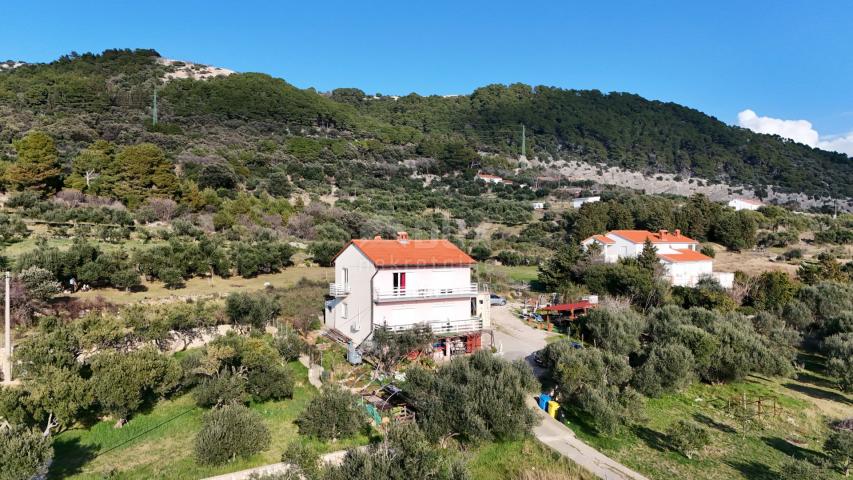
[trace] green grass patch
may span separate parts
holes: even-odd
[[[198,466],[193,457],[193,440],[200,427],[204,409],[196,407],[190,394],[159,402],[151,411],[136,415],[121,429],[115,429],[111,420],[100,422],[87,429],[77,429],[64,432],[55,438],[55,459],[48,478],[100,479],[110,475],[131,479],[196,479],[278,462],[285,447],[294,439],[311,444],[323,453],[368,443],[368,438],[362,435],[333,443],[323,443],[299,436],[294,420],[316,394],[316,390],[307,383],[307,369],[296,361],[290,364],[296,376],[297,382],[293,399],[251,405],[252,409],[261,414],[272,435],[271,447],[247,459],[239,459],[219,467]]]
[[[625,428],[615,435],[601,435],[592,427],[587,416],[568,410],[565,421],[579,437],[604,453],[651,478],[684,478],[711,480],[738,478],[768,480],[777,478],[780,465],[790,457],[823,459],[822,445],[829,432],[827,425],[829,420],[853,416],[853,402],[850,397],[828,387],[818,372],[805,372],[794,379],[751,376],[742,381],[721,385],[693,384],[682,392],[648,400],[643,411],[643,418],[634,426]],[[712,443],[699,455],[690,460],[669,448],[665,432],[669,426],[681,419],[691,420],[703,425],[711,433]],[[744,422],[736,413],[735,405],[745,400],[753,413],[751,422]],[[756,416],[758,398],[762,398],[762,416]]]

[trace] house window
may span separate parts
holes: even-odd
[[[392,285],[394,293],[403,293],[406,288],[406,272],[395,272],[392,274],[393,280],[393,285]]]
[[[342,303],[341,306],[341,318],[344,319],[348,318],[348,304],[346,303]]]
[[[345,290],[348,290],[349,278],[349,273],[348,268],[343,268],[342,271],[343,283]]]

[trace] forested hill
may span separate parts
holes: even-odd
[[[356,89],[339,89],[327,94],[297,88],[281,80],[257,73],[237,74],[203,80],[181,79],[165,82],[162,77],[177,67],[158,62],[158,53],[150,50],[111,50],[99,55],[69,55],[49,64],[27,65],[0,71],[0,155],[12,157],[11,141],[33,128],[43,129],[58,141],[62,157],[70,158],[93,141],[103,139],[120,144],[151,142],[162,146],[173,158],[190,149],[214,149],[237,145],[254,148],[266,140],[305,136],[348,140],[361,160],[394,161],[425,157],[444,158],[452,168],[456,152],[477,150],[516,155],[520,149],[520,125],[527,128],[528,156],[581,159],[648,172],[671,172],[754,186],[774,184],[785,190],[811,194],[853,197],[853,161],[845,155],[818,150],[774,136],[763,135],[727,125],[696,110],[675,104],[647,100],[634,94],[582,91],[520,85],[483,87],[466,96],[447,97],[410,95],[403,97],[368,96]],[[160,124],[150,125],[154,87],[158,90]],[[299,160],[300,151],[287,152]]]

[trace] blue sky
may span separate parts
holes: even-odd
[[[701,110],[731,124],[738,124],[738,113],[750,108],[771,129],[776,127],[772,120],[808,120],[821,137],[853,133],[853,1],[603,1],[507,2],[503,1],[359,2],[350,1],[296,2],[139,1],[29,2],[1,0],[3,22],[0,31],[0,60],[49,61],[64,53],[94,51],[117,47],[152,47],[166,57],[201,62],[238,70],[271,73],[301,87],[311,86],[324,90],[347,85],[385,94],[463,94],[485,84],[518,82],[566,87],[635,92],[649,98],[678,102]]]

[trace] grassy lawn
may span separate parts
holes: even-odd
[[[532,438],[511,442],[489,443],[476,447],[472,452],[468,464],[473,478],[479,480],[497,480],[502,479],[525,480],[590,480],[596,477],[572,462],[560,456]]]
[[[134,416],[121,430],[113,428],[113,421],[102,421],[87,429],[77,429],[64,432],[55,439],[55,459],[48,478],[102,479],[111,474],[119,478],[138,479],[196,479],[244,469],[280,461],[281,454],[287,444],[297,437],[297,429],[293,421],[317,392],[307,381],[307,369],[295,361],[291,366],[296,375],[297,381],[293,399],[254,405],[250,407],[262,415],[272,434],[272,442],[270,448],[245,460],[238,460],[219,467],[203,467],[196,464],[193,458],[193,440],[200,427],[204,410],[196,407],[190,394],[158,403],[150,412]],[[332,451],[367,443],[367,437],[359,436],[353,439],[326,444],[299,437],[300,441],[311,442],[322,452]]]
[[[581,417],[569,415],[568,424],[580,437],[613,458],[653,478],[729,479],[733,478],[774,479],[781,463],[790,457],[823,457],[822,444],[828,434],[827,421],[853,416],[853,400],[832,387],[817,370],[801,372],[796,379],[770,379],[752,376],[743,381],[726,385],[693,384],[684,392],[648,401],[644,410],[645,419],[638,426],[611,437],[599,436]],[[668,449],[664,431],[678,419],[689,419],[705,425],[711,432],[712,442],[701,455],[690,460]],[[744,396],[751,402],[760,396],[767,400],[771,411],[774,397],[780,409],[777,414],[765,414],[754,428],[746,428],[734,418],[727,402]]]
[[[262,275],[252,278],[233,277],[229,278],[223,278],[215,276],[211,278],[193,278],[186,281],[185,287],[171,290],[166,288],[161,282],[143,282],[145,290],[129,292],[108,288],[92,290],[73,294],[75,298],[94,298],[100,296],[113,303],[123,304],[139,302],[189,298],[210,297],[227,294],[236,291],[254,291],[263,289],[267,281],[275,288],[285,288],[293,285],[303,278],[310,280],[326,280],[333,281],[334,269],[319,267],[292,266],[278,273]]]
[[[483,283],[487,283],[491,286],[493,291],[501,291],[512,285],[509,284],[525,283],[529,283],[537,279],[538,273],[538,266],[512,266],[498,265],[483,263],[478,263],[473,272],[477,281]]]

